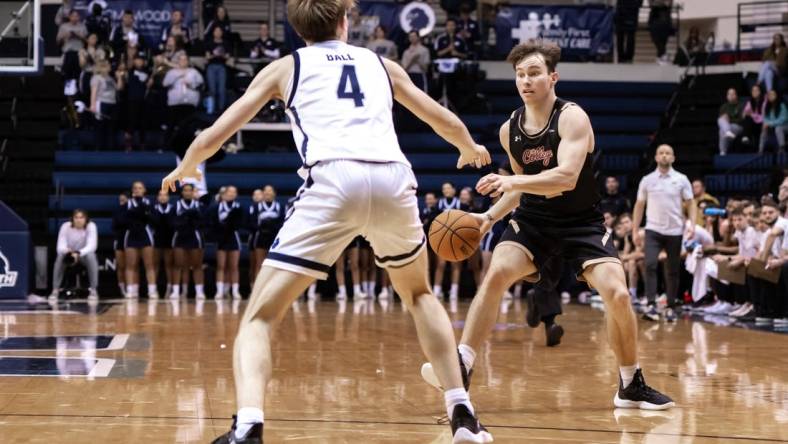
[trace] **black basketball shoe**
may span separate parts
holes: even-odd
[[[653,389],[646,384],[641,369],[637,369],[632,381],[625,389],[619,376],[619,389],[614,398],[614,405],[619,408],[636,408],[644,410],[665,410],[675,406],[674,401],[669,397]]]
[[[422,365],[421,372],[422,378],[430,385],[442,391],[445,389],[441,385],[439,380],[434,372],[432,365],[429,362]],[[473,370],[468,371],[458,350],[458,356],[464,389],[469,392],[470,384],[470,380],[473,373]]]
[[[526,321],[529,327],[535,328],[539,325],[540,321],[540,316],[538,308],[535,302],[535,289],[530,289],[526,294]]]
[[[553,347],[559,345],[564,332],[563,328],[557,324],[552,324],[548,326],[545,326],[546,334],[546,345],[549,347]]]
[[[256,424],[249,429],[242,439],[240,439],[235,436],[237,417],[233,414],[233,423],[230,431],[212,441],[212,444],[263,444],[263,423]]]
[[[452,444],[475,444],[488,443],[493,441],[491,434],[483,427],[477,419],[464,404],[455,405],[451,420],[451,424],[453,439]]]

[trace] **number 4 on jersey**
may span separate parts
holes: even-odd
[[[364,106],[363,100],[365,97],[363,93],[360,89],[354,65],[344,65],[342,71],[337,92],[338,99],[352,99],[356,107],[360,107]],[[350,91],[348,91],[348,82],[350,85]]]

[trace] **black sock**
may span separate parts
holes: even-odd
[[[548,329],[554,324],[556,315],[548,315],[550,316],[545,316],[541,318],[541,320],[544,324],[546,329]]]

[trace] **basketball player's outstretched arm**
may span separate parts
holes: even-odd
[[[460,168],[466,165],[474,165],[478,167],[489,164],[492,160],[486,148],[475,143],[463,122],[453,113],[439,104],[420,89],[415,86],[403,68],[398,64],[387,59],[383,59],[384,65],[391,79],[394,92],[394,98],[420,119],[429,125],[439,135],[460,150],[460,158],[456,167]]]
[[[484,195],[491,194],[496,195],[510,191],[518,191],[537,195],[552,196],[574,189],[593,140],[593,131],[588,116],[579,106],[569,106],[561,114],[559,120],[559,133],[561,137],[557,157],[557,167],[546,170],[534,175],[501,176],[496,174],[491,174],[481,179],[477,185],[477,191]]]
[[[274,98],[282,99],[293,70],[293,56],[287,56],[273,62],[260,71],[242,96],[237,100],[215,121],[213,125],[200,133],[191,144],[178,168],[172,171],[162,182],[162,189],[176,191],[176,182],[187,177],[201,177],[201,172],[197,170],[198,165],[214,155],[220,148],[222,144],[253,118],[264,104]]]

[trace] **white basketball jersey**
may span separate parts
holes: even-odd
[[[410,165],[399,146],[392,119],[393,91],[392,84],[379,56],[365,48],[355,47],[337,40],[317,43],[293,52],[294,70],[287,95],[287,108],[297,149],[307,167],[311,166],[320,161],[342,159],[378,162],[400,162]]]

